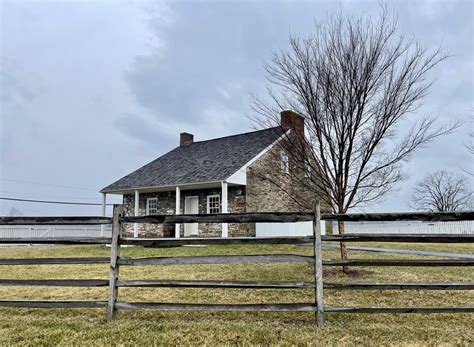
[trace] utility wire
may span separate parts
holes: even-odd
[[[19,201],[25,202],[40,203],[56,204],[71,205],[81,205],[98,206],[102,206],[102,204],[98,203],[77,202],[56,201],[40,200],[20,199],[16,198],[4,197],[0,197],[0,200]],[[112,206],[115,204],[105,204],[108,206]]]

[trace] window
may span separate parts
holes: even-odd
[[[207,213],[213,214],[216,213],[220,213],[220,196],[218,195],[211,195],[207,196]]]
[[[158,207],[158,199],[156,198],[148,198],[147,201],[146,210],[146,214],[149,215],[156,215],[158,211],[157,209]]]
[[[289,174],[289,160],[287,152],[283,150],[282,152],[281,150],[281,172],[287,174]]]

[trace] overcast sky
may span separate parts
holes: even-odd
[[[287,47],[289,33],[307,34],[312,30],[314,22],[341,8],[347,14],[377,14],[378,1],[226,1],[175,1],[171,2],[117,1],[1,1],[1,112],[0,135],[0,196],[35,199],[100,202],[99,189],[161,155],[177,145],[180,131],[194,132],[196,141],[252,130],[249,94],[264,92],[265,82],[262,65],[276,49]],[[474,1],[389,1],[389,7],[399,12],[399,34],[416,37],[426,45],[435,47],[441,44],[453,56],[434,71],[435,83],[418,114],[435,113],[442,122],[458,117],[467,120],[473,112],[474,50],[473,35]],[[401,211],[409,209],[407,204],[414,184],[430,171],[445,168],[460,172],[461,167],[473,169],[474,165],[463,145],[467,140],[466,133],[473,124],[468,123],[453,135],[438,140],[417,154],[406,167],[409,177],[386,201],[369,209],[377,211]],[[61,215],[100,214],[100,207],[64,206],[0,201],[0,215],[5,215],[13,206],[27,215]]]

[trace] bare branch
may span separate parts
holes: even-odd
[[[290,174],[295,181],[316,194],[322,194],[335,212],[345,213],[348,209],[380,201],[404,179],[403,164],[409,160],[417,150],[425,146],[438,137],[452,132],[460,126],[458,121],[436,128],[436,117],[428,116],[417,122],[412,121],[423,99],[427,94],[432,84],[429,74],[433,68],[448,57],[439,49],[429,50],[414,39],[407,39],[397,35],[397,19],[382,5],[380,16],[376,21],[361,17],[346,17],[339,15],[331,17],[325,22],[316,25],[313,33],[307,37],[290,36],[290,48],[275,53],[271,61],[264,66],[269,84],[268,93],[270,102],[254,99],[253,107],[259,125],[274,126],[279,125],[278,112],[290,108],[304,117],[306,126],[304,139],[289,136],[284,145],[291,155],[296,171]],[[309,164],[317,175],[310,177],[302,177],[301,172]],[[408,123],[412,125],[405,134],[400,129]]]
[[[466,210],[472,207],[474,192],[470,189],[468,177],[441,170],[429,174],[420,182],[416,186],[413,193],[411,207],[418,210],[438,212],[444,212]]]

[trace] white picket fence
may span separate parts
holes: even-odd
[[[346,233],[393,234],[474,234],[474,221],[433,222],[396,221],[398,222],[345,222]],[[293,236],[307,236],[312,235],[312,222],[299,222],[295,223],[256,223],[256,237],[262,237]],[[333,222],[333,233],[338,235],[338,230],[337,223]],[[322,226],[322,234],[325,235],[325,224],[323,221]]]
[[[427,222],[405,221],[399,221],[395,222],[345,222],[345,232],[349,234],[351,233],[390,234],[474,234],[474,221],[463,221],[441,222]],[[333,233],[338,235],[338,230],[337,223],[333,223]]]
[[[256,223],[256,237],[266,237],[303,236],[308,236],[313,235],[313,231],[312,222],[311,221],[307,222],[283,223]],[[325,235],[325,222],[321,222],[321,227],[322,235]]]
[[[345,222],[346,233],[356,233],[413,234],[474,234],[474,221],[438,222]],[[65,226],[22,226],[24,225],[12,226],[5,225],[0,227],[0,238],[35,238],[58,237],[111,237],[112,225],[104,225],[102,229],[100,225],[95,225],[85,226],[81,225]],[[291,236],[307,236],[312,235],[312,222],[300,222],[296,223],[256,223],[256,237],[262,237]],[[338,234],[337,223],[333,223],[333,233]],[[325,235],[325,223],[322,223],[322,234]]]
[[[107,225],[102,226],[100,225],[67,225],[47,226],[9,225],[0,226],[0,238],[36,238],[59,237],[111,237],[112,225]]]

